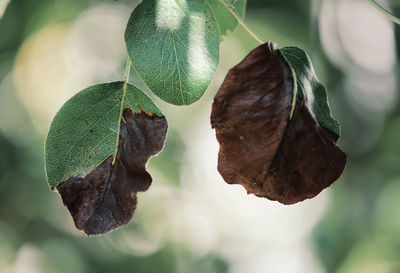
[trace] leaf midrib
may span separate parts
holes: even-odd
[[[168,0],[168,4],[169,12],[171,37],[173,44],[174,52],[177,66],[180,89],[180,92],[183,105],[185,102],[182,89],[182,80],[180,72],[180,64],[178,58],[176,46],[175,37],[175,30],[173,26],[172,19],[172,10],[171,1],[173,0]]]
[[[60,160],[58,165],[54,168],[57,169],[59,169],[64,160],[70,153],[77,143],[79,143],[90,131],[92,129],[106,116],[117,106],[119,106],[120,105],[116,104],[100,118],[88,129],[86,133],[82,135],[79,139],[77,139],[74,143],[68,150],[64,155],[62,159],[63,160]]]

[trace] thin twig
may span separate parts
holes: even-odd
[[[369,0],[370,3],[374,6],[386,16],[393,22],[399,25],[400,25],[400,18],[397,17],[392,14],[387,10],[384,8],[374,0]]]
[[[229,11],[235,18],[242,27],[256,40],[261,44],[266,43],[256,35],[244,22],[236,13],[232,8],[232,7],[225,2],[225,0],[219,0]]]

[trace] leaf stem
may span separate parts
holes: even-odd
[[[128,55],[126,62],[126,66],[123,81],[124,79],[124,87],[126,93],[126,91],[127,85],[129,80],[130,72],[132,63]]]
[[[122,119],[125,102],[126,95],[127,93],[127,89],[129,78],[131,67],[132,63],[128,55],[126,62],[126,66],[123,81],[124,81],[123,86],[123,92],[121,100],[121,104],[118,122],[118,140],[116,143],[116,145],[114,153],[112,165],[114,165],[115,164],[118,151],[119,141],[120,132],[121,124],[121,119]]]
[[[399,25],[400,25],[400,18],[397,17],[392,14],[387,10],[384,8],[374,0],[369,0],[370,3],[374,6],[381,12],[386,16],[393,22]]]
[[[237,14],[230,5],[225,2],[225,0],[219,0],[229,11],[235,18],[242,27],[257,41],[261,44],[266,43],[256,35],[245,23]]]

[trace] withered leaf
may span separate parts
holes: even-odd
[[[167,123],[162,113],[149,97],[136,87],[124,82],[112,82],[91,86],[81,91],[67,101],[61,108],[53,119],[45,144],[45,157],[46,175],[49,186],[53,189],[57,189],[72,215],[78,229],[84,230],[88,234],[101,234],[129,222],[134,212],[136,205],[136,192],[144,191],[151,185],[151,176],[146,172],[145,167],[148,158],[162,149],[167,130]]]
[[[146,112],[135,113],[130,109],[126,108],[123,113],[124,121],[121,121],[120,136],[117,156],[114,165],[112,156],[109,157],[85,177],[72,177],[56,187],[74,220],[76,227],[89,235],[103,234],[122,225],[127,224],[131,219],[135,210],[137,201],[137,193],[145,191],[151,186],[152,179],[145,167],[149,158],[162,150],[167,132],[167,122],[165,118],[155,115],[149,116]]]
[[[321,125],[315,118],[306,96],[297,92],[294,73],[279,49],[274,44],[269,42],[256,48],[239,64],[230,70],[215,98],[212,109],[211,120],[212,127],[216,129],[216,134],[220,147],[218,163],[218,170],[226,182],[230,184],[240,184],[244,186],[248,193],[278,201],[284,204],[293,204],[315,196],[339,178],[346,164],[346,156],[336,145],[339,135]]]

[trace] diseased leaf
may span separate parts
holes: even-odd
[[[145,165],[149,157],[159,152],[162,148],[167,130],[167,123],[161,112],[147,96],[135,87],[127,84],[126,97],[123,101],[123,82],[116,82],[89,87],[82,91],[65,103],[53,120],[46,142],[45,155],[47,180],[52,189],[57,189],[72,215],[78,229],[83,229],[88,235],[104,233],[130,221],[136,206],[136,192],[146,190],[151,183],[151,176],[145,171]],[[125,110],[120,117],[121,108]],[[113,165],[115,152],[117,157]]]
[[[220,1],[221,0],[207,0],[212,8],[219,26],[220,31],[222,35],[226,35],[230,32],[234,31],[238,25],[238,21],[234,17]],[[243,19],[245,18],[247,0],[223,0],[235,11],[237,15]]]
[[[124,111],[124,120],[121,124],[119,147],[116,162],[112,165],[113,157],[109,157],[84,178],[78,177],[73,177],[60,184],[57,188],[65,204],[71,212],[77,228],[83,230],[89,235],[102,234],[129,222],[132,217],[136,207],[137,197],[137,192],[145,191],[151,186],[152,178],[145,168],[148,158],[162,150],[167,130],[166,118],[154,115],[150,117],[145,112],[134,113],[127,107]]]
[[[84,177],[109,156],[114,154],[118,138],[118,126],[120,122],[120,112],[123,94],[123,82],[115,82],[92,86],[80,92],[65,103],[55,117],[51,125],[46,142],[46,170],[48,182],[51,187],[57,186],[62,182],[73,176],[77,176]],[[136,112],[144,111],[148,113],[154,113],[162,117],[161,112],[147,96],[135,87],[128,85],[124,108],[129,108]]]
[[[220,145],[218,165],[218,170],[226,182],[232,184],[241,184],[246,188],[247,192],[286,204],[292,204],[315,196],[338,179],[342,172],[346,163],[346,156],[335,144],[339,136],[316,121],[309,107],[314,104],[306,100],[296,89],[293,72],[282,54],[273,43],[267,43],[256,48],[239,64],[230,70],[215,98],[212,109],[211,120],[212,127],[216,129],[216,135]],[[293,95],[296,102],[295,107],[292,108]],[[321,101],[327,105],[325,93],[325,101]],[[292,109],[294,112],[290,119]]]
[[[165,101],[177,105],[188,105],[198,100],[204,93],[210,83],[219,61],[219,54],[220,36],[217,22],[209,5],[205,0],[190,1],[186,0],[147,0],[140,3],[132,13],[127,26],[125,37],[128,53],[137,72],[153,93]]]
[[[243,184],[249,192],[254,192],[260,187],[251,181],[254,175],[260,176],[259,180],[263,180],[276,153],[287,126],[292,98],[292,90],[293,86],[290,71],[280,59],[279,52],[267,46],[263,45],[252,51],[245,60],[229,71],[219,91],[214,99],[211,118],[212,127],[216,129],[217,137],[221,147],[219,155],[218,169],[226,181],[231,184]],[[243,181],[244,177],[250,181]]]
[[[346,155],[335,145],[339,136],[324,127],[319,125],[311,114],[308,107],[302,102],[298,101],[292,119],[288,124],[285,134],[274,158],[270,166],[269,174],[266,176],[260,192],[255,195],[278,201],[285,204],[293,204],[316,196],[324,189],[328,187],[339,178],[343,171],[347,160]]]

